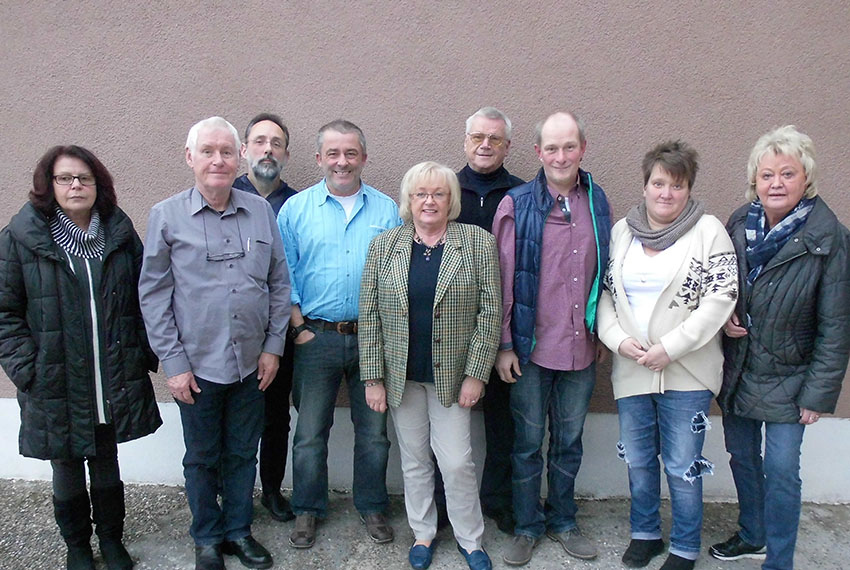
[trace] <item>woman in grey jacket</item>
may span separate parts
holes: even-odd
[[[763,135],[752,150],[748,165],[749,186],[747,197],[751,202],[735,211],[726,225],[738,253],[740,293],[736,311],[724,327],[724,379],[720,396],[726,444],[738,496],[740,530],[727,541],[710,547],[710,553],[717,559],[766,558],[763,569],[792,569],[801,502],[800,453],[804,429],[835,408],[850,354],[850,234],[817,193],[812,139],[788,125]],[[765,451],[762,455],[762,426],[765,434]]]

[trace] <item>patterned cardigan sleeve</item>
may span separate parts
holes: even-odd
[[[380,234],[370,242],[361,281],[358,323],[358,341],[360,361],[360,381],[380,380],[384,375],[384,352],[381,321],[378,306],[378,291],[377,282],[379,266],[385,252],[381,246],[382,240]]]
[[[495,359],[501,333],[501,316],[502,306],[500,273],[495,238],[488,232],[481,230],[474,233],[475,251],[475,266],[478,272],[479,298],[479,310],[476,320],[476,325],[469,342],[468,354],[464,374],[481,380],[486,383],[489,378]]]
[[[712,216],[705,215],[704,219],[706,227],[701,240],[702,245],[700,258],[691,257],[689,271],[696,275],[689,281],[695,285],[689,295],[680,295],[679,301],[694,307],[689,317],[661,337],[660,341],[671,360],[678,360],[684,355],[702,347],[714,337],[728,319],[734,310],[738,294],[737,261],[732,243],[721,222]]]

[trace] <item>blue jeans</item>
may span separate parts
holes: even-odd
[[[178,401],[186,450],[183,462],[187,498],[193,517],[190,533],[197,545],[219,544],[224,540],[235,540],[250,535],[253,512],[253,493],[256,476],[257,450],[264,419],[264,398],[255,372],[242,380],[231,384],[218,384],[194,377],[202,391],[193,395],[195,403],[190,405]],[[222,499],[220,506],[216,497],[220,491]]]
[[[386,420],[387,414],[374,412],[365,401],[365,385],[360,381],[359,354],[356,335],[345,335],[332,331],[315,330],[316,337],[304,344],[294,346],[293,401],[298,414],[293,443],[293,491],[291,503],[294,514],[312,514],[322,518],[326,515],[328,500],[328,440],[334,417],[335,404],[342,377],[346,378],[355,437],[353,494],[356,509],[364,515],[384,512],[388,504],[386,477],[389,449]]]
[[[659,453],[663,459],[671,500],[673,522],[670,535],[670,552],[684,558],[695,560],[699,554],[703,512],[702,489],[702,475],[713,473],[713,465],[702,456],[705,433],[709,427],[707,415],[712,397],[711,391],[667,391],[662,394],[645,394],[617,399],[620,429],[619,456],[627,463],[631,498],[630,516],[631,538],[642,540],[661,539],[660,493],[661,489]]]
[[[595,381],[595,363],[583,370],[573,371],[550,370],[530,362],[522,366],[522,374],[511,388],[510,403],[515,429],[515,439],[512,457],[513,474],[512,478],[514,515],[516,521],[515,534],[537,538],[547,530],[557,533],[575,528],[577,508],[574,498],[575,478],[580,467],[583,451],[581,439],[584,423]],[[549,419],[548,480],[548,493],[545,508],[539,503],[543,469],[542,446],[544,439],[547,415]]]
[[[784,570],[793,568],[793,558],[796,542],[801,506],[800,453],[805,426],[801,424],[763,422],[728,414],[723,416],[724,433],[726,449],[730,454],[730,465],[736,487],[739,505],[739,536],[750,545],[767,545],[767,556],[762,568],[766,570]],[[765,450],[762,458],[762,424],[765,432]]]

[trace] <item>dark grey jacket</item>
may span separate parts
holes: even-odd
[[[747,264],[745,230],[748,204],[733,213],[727,224],[738,258],[740,291],[736,311],[743,323],[750,322],[747,335],[739,339],[724,337],[724,381],[718,400],[724,412],[763,421],[787,423],[798,422],[801,407],[822,413],[834,412],[850,355],[850,234],[822,199],[818,198],[806,223],[768,263],[750,291],[746,289]]]
[[[46,459],[80,458],[95,453],[94,430],[97,420],[94,391],[93,358],[82,335],[88,296],[82,291],[65,255],[52,239],[47,219],[28,202],[0,234],[0,364],[17,388],[21,411],[20,452],[25,456]],[[118,443],[150,434],[162,424],[148,371],[156,369],[157,360],[149,347],[139,307],[137,287],[141,264],[142,246],[129,218],[118,208],[103,222],[106,241],[99,294],[101,298],[105,362],[105,397]]]

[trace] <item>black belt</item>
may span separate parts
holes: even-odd
[[[351,334],[357,334],[358,330],[358,325],[357,321],[329,322],[324,320],[304,318],[305,322],[310,326],[322,330],[329,330],[334,331],[340,334],[350,335]]]

